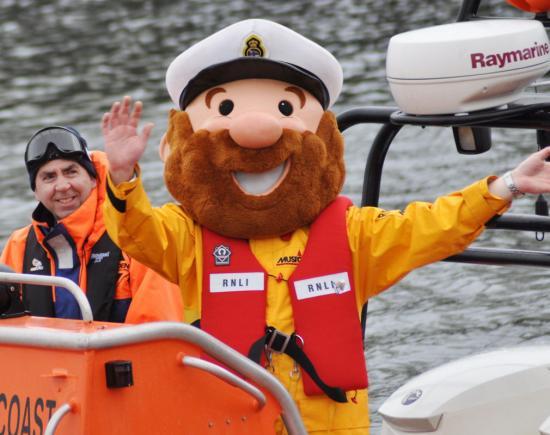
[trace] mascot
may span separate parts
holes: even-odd
[[[359,312],[367,299],[386,289],[415,268],[460,252],[481,233],[487,220],[506,210],[513,196],[550,190],[550,168],[543,160],[550,155],[550,149],[536,153],[504,177],[488,177],[456,193],[439,198],[433,203],[412,203],[403,211],[387,211],[372,207],[358,208],[339,194],[344,182],[343,139],[330,108],[341,91],[343,74],[339,63],[327,50],[282,25],[259,18],[234,23],[184,51],[168,67],[166,82],[170,96],[179,109],[170,112],[168,128],[159,150],[165,163],[165,183],[176,202],[153,209],[143,188],[138,164],[153,125],[138,129],[143,105],[126,97],[103,116],[102,126],[110,170],[105,219],[110,236],[128,253],[179,285],[183,294],[185,318],[271,370],[294,397],[309,433],[369,434],[367,377]],[[275,433],[284,433],[283,424],[276,422]]]

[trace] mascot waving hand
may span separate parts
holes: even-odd
[[[367,387],[368,383],[359,313],[366,300],[391,286],[413,269],[461,251],[480,234],[489,218],[506,210],[515,191],[539,193],[550,190],[550,169],[543,160],[550,155],[550,149],[534,154],[504,178],[488,177],[456,193],[437,199],[434,203],[412,203],[402,212],[369,207],[359,208],[339,194],[344,181],[343,141],[333,114],[328,110],[341,90],[343,73],[337,60],[325,49],[282,25],[258,18],[233,24],[184,51],[169,66],[166,79],[169,94],[180,110],[172,110],[160,150],[165,162],[165,183],[176,202],[153,209],[142,186],[138,163],[153,127],[150,123],[138,131],[142,108],[140,101],[133,105],[127,96],[103,116],[103,131],[110,172],[105,218],[110,236],[123,250],[179,285],[183,295],[186,319],[272,370],[296,401],[309,433],[369,434]],[[279,420],[274,431],[285,432]]]

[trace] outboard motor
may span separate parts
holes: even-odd
[[[22,290],[21,284],[5,282],[0,282],[0,319],[4,318],[15,317],[28,314],[21,300]],[[4,264],[0,263],[0,272],[15,273],[12,269]]]
[[[550,346],[521,347],[498,350],[460,359],[433,369],[412,379],[389,397],[379,409],[383,422],[382,435],[407,435],[411,433],[418,435],[501,435],[536,434],[550,435],[550,409],[548,405],[550,394]]]

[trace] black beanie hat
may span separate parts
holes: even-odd
[[[74,152],[70,153],[60,152],[53,143],[48,144],[46,151],[41,159],[30,162],[25,162],[29,176],[30,186],[33,191],[35,191],[36,185],[36,176],[38,171],[42,166],[50,161],[58,159],[71,160],[81,165],[89,174],[92,178],[97,178],[97,172],[91,159],[88,150],[86,141],[74,127],[62,126],[53,126],[48,128],[59,128],[67,130],[78,138],[83,148],[84,152]]]

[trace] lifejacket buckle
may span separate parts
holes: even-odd
[[[272,327],[268,327],[266,335],[266,350],[277,353],[284,353],[290,341],[292,336],[281,332],[276,329]]]

